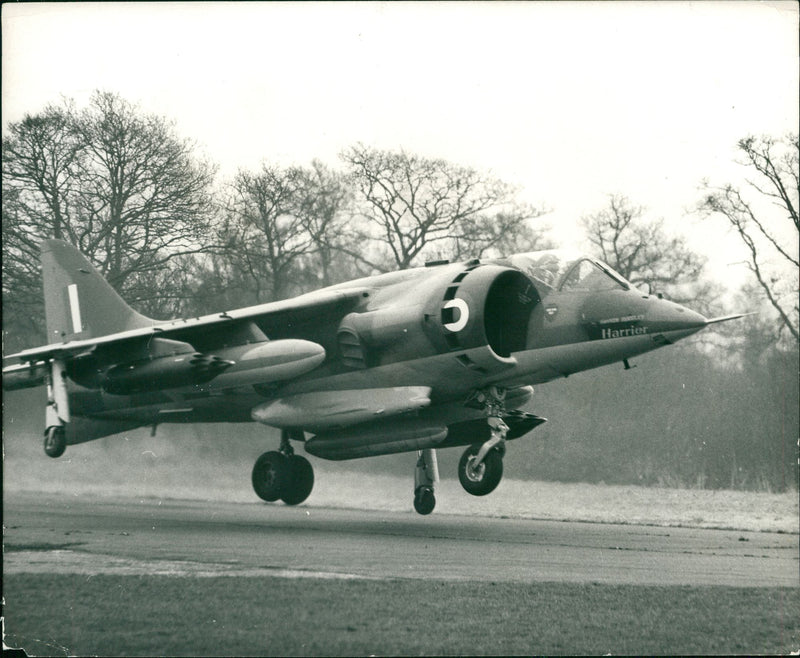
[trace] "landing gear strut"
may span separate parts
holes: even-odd
[[[281,436],[281,443],[278,451],[270,451],[261,455],[256,462],[252,471],[251,482],[256,493],[262,500],[273,502],[279,499],[289,505],[296,505],[306,500],[313,489],[314,479],[313,469],[308,460],[301,456],[295,455],[290,443],[290,432],[283,430]]]
[[[416,464],[415,473],[414,507],[417,512],[422,515],[430,514],[433,510],[436,504],[434,492],[434,485],[439,480],[437,459],[435,449],[425,449],[418,452],[418,459]]]
[[[481,444],[477,443],[469,447],[463,454],[460,460],[458,469],[459,479],[464,489],[472,495],[481,496],[489,494],[498,486],[503,474],[503,457],[505,453],[505,440],[509,428],[502,418],[506,390],[492,387],[485,391],[481,391],[475,400],[482,403],[488,416],[487,420],[490,430],[490,438]]]
[[[67,445],[66,436],[66,423],[70,422],[69,400],[66,387],[64,369],[64,365],[61,360],[55,359],[50,363],[50,368],[47,377],[47,406],[45,412],[46,418],[44,440],[44,451],[48,457],[57,458],[64,454]]]

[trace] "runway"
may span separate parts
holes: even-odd
[[[280,505],[73,496],[65,499],[49,494],[11,493],[4,499],[4,570],[8,573],[72,573],[169,574],[177,576],[261,575],[356,579],[421,579],[526,583],[553,582],[658,585],[795,586],[800,584],[797,534],[459,516],[439,514],[423,517],[409,513],[332,509],[305,505],[293,508]]]

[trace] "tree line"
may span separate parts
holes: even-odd
[[[341,151],[337,167],[315,160],[306,166],[280,166],[266,161],[255,170],[242,169],[222,180],[215,164],[199,155],[196,142],[180,137],[174,122],[148,113],[113,92],[96,91],[85,109],[66,99],[4,127],[2,187],[3,326],[6,352],[42,343],[44,323],[38,247],[44,238],[61,238],[80,248],[117,290],[141,312],[157,318],[197,315],[276,300],[355,277],[423,265],[425,260],[491,257],[557,246],[538,221],[547,209],[520,201],[520,190],[486,173],[444,160],[357,144]],[[759,373],[777,360],[793,363],[798,350],[798,136],[743,138],[737,145],[746,182],[743,187],[722,181],[701,181],[695,216],[722,219],[744,245],[750,278],[740,293],[742,308],[762,312],[737,324],[718,325],[716,334],[708,334],[694,346],[715,364],[722,362],[761,381]],[[705,258],[691,249],[685,236],[624,194],[613,193],[604,207],[582,218],[583,233],[593,252],[634,284],[648,287],[711,316],[725,313],[720,286],[707,276]],[[785,411],[775,413],[795,428],[797,413]]]

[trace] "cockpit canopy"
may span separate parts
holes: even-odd
[[[576,252],[563,250],[550,250],[513,255],[505,261],[529,276],[537,284],[543,284],[548,290],[575,291],[595,291],[621,289],[628,290],[633,287],[623,276],[601,261]]]

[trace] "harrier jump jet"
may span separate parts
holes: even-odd
[[[638,290],[608,266],[592,258],[555,250],[521,254],[497,259],[448,262],[351,281],[291,299],[192,319],[155,321],[132,310],[78,250],[61,240],[46,240],[41,246],[48,345],[11,355],[2,375],[5,390],[47,386],[44,450],[51,457],[60,457],[68,446],[135,428],[165,423],[256,422],[282,430],[279,448],[259,456],[252,471],[252,486],[262,500],[298,504],[309,496],[315,479],[310,461],[294,452],[292,443],[303,443],[306,452],[321,459],[343,460],[403,452],[417,452],[413,507],[422,515],[435,507],[434,486],[438,479],[436,449],[466,445],[457,472],[465,491],[478,497],[492,492],[501,480],[507,441],[523,436],[546,420],[520,409],[532,399],[533,385],[619,361],[670,344],[725,318],[708,319],[682,306]]]

